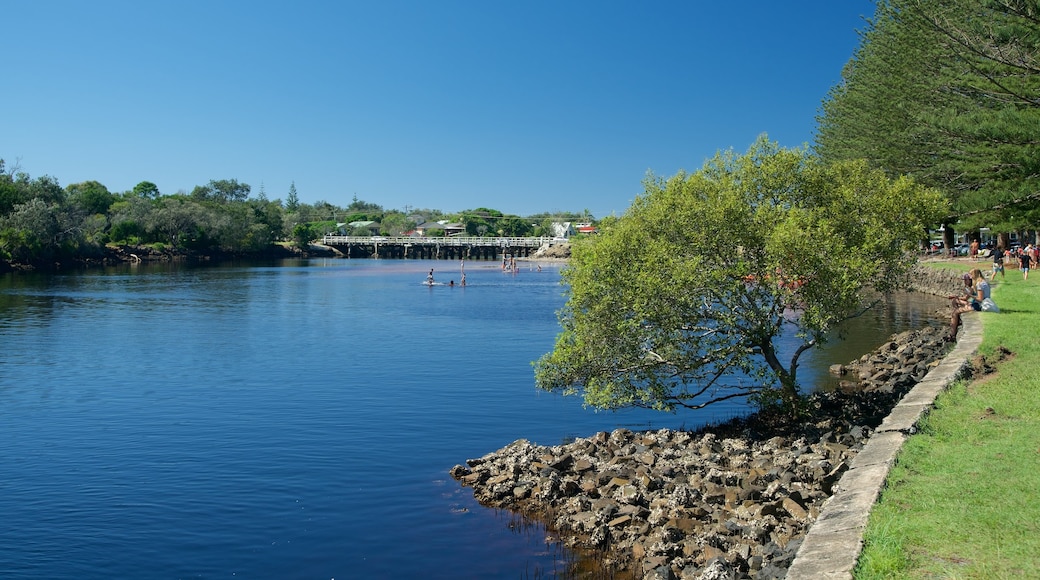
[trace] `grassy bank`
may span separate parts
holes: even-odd
[[[984,338],[979,352],[993,371],[956,384],[938,398],[935,410],[928,416],[919,433],[908,439],[891,473],[879,504],[873,509],[865,538],[866,544],[855,573],[855,578],[1040,578],[1040,335],[1040,272],[1031,272],[1031,280],[1023,281],[1020,271],[1008,269],[1004,280],[997,276],[992,296],[1003,311],[998,314],[977,314],[983,322]],[[964,271],[975,265],[963,260],[956,265]],[[986,271],[990,264],[981,262],[976,265]]]

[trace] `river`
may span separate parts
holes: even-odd
[[[459,262],[316,259],[261,264],[127,266],[59,274],[11,274],[0,277],[0,440],[0,576],[7,578],[490,578],[551,577],[563,572],[568,555],[536,524],[481,506],[446,473],[453,466],[522,438],[549,445],[615,428],[692,428],[743,412],[737,403],[676,415],[637,411],[606,413],[583,409],[580,400],[537,391],[530,362],[551,349],[558,327],[554,312],[564,304],[558,264],[524,265],[518,274],[504,274],[495,262],[468,262],[466,287],[421,286],[430,267],[439,281],[460,280]],[[848,334],[856,338],[813,356],[801,369],[804,384],[826,384],[828,364],[847,361],[877,346],[893,332],[928,321],[937,301],[906,295],[856,321]]]

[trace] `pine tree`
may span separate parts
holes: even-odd
[[[290,212],[296,212],[299,208],[299,200],[297,192],[294,181],[292,181],[288,193],[286,203],[286,209]]]
[[[947,223],[960,222],[961,229],[987,225],[997,230],[1013,231],[1035,224],[1040,192],[1040,76],[1040,11],[1034,2],[1013,0],[894,0],[881,3],[856,53],[843,72],[843,82],[831,91],[822,108],[815,148],[824,160],[864,158],[894,174],[909,174],[922,183],[941,189],[953,203]]]

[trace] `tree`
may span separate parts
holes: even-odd
[[[249,185],[244,183],[240,183],[235,179],[225,179],[223,180],[211,180],[206,186],[196,186],[191,193],[191,197],[198,201],[214,201],[226,203],[236,201],[243,201],[247,199],[251,189]]]
[[[893,0],[879,3],[875,17],[855,55],[843,72],[843,82],[832,90],[824,104],[815,147],[825,160],[864,158],[894,174],[909,174],[922,184],[941,189],[951,200],[952,212],[942,220],[952,242],[951,224],[961,221],[957,228],[970,229],[985,225],[997,230],[1035,223],[1040,205],[1040,102],[1035,98],[1040,86],[1040,6],[1019,0]]]
[[[0,158],[0,217],[6,215],[13,210],[16,205],[28,201],[28,194],[25,187],[16,180],[14,171],[8,172],[5,168],[4,160]]]
[[[158,186],[152,182],[146,181],[141,181],[132,189],[132,193],[138,197],[150,199],[154,199],[161,196]]]
[[[350,204],[346,209],[353,212],[360,212],[372,214],[380,214],[384,211],[381,205],[360,200],[355,193]]]
[[[283,217],[283,209],[280,202],[267,200],[262,196],[256,200],[245,202],[252,208],[253,212],[252,221],[258,224],[262,224],[267,226],[267,230],[273,239],[279,239],[284,236]]]
[[[111,240],[115,242],[138,243],[145,241],[155,241],[159,238],[144,240],[148,232],[145,226],[151,222],[151,213],[157,208],[164,204],[159,200],[153,201],[149,198],[136,196],[129,196],[111,205],[110,211],[110,219],[112,226],[109,234]]]
[[[397,236],[414,227],[414,223],[409,221],[405,214],[397,211],[386,212],[383,217],[380,223],[380,233],[383,235]]]
[[[503,217],[498,220],[498,230],[502,236],[509,237],[520,237],[529,235],[534,229],[528,220],[515,216]]]
[[[188,247],[197,242],[197,235],[204,230],[207,223],[211,222],[210,215],[201,205],[188,200],[177,197],[167,197],[157,201],[154,209],[148,216],[147,231],[159,239],[165,240],[174,248]]]
[[[459,219],[463,224],[468,235],[475,235],[482,236],[488,231],[497,231],[500,229],[496,222],[504,216],[501,211],[482,207],[471,210],[460,212]]]
[[[292,237],[293,241],[298,248],[306,249],[311,241],[322,236],[324,232],[319,224],[307,224],[300,223],[292,227]]]
[[[84,211],[87,215],[106,214],[116,198],[104,185],[96,181],[87,181],[79,183],[71,184],[65,188],[70,200]]]
[[[294,180],[292,181],[287,195],[286,206],[286,210],[291,213],[295,213],[299,207],[299,200]]]
[[[46,257],[53,253],[57,241],[60,236],[61,226],[58,217],[58,207],[39,198],[34,198],[24,203],[18,204],[10,214],[0,220],[0,253],[12,259],[27,261],[31,261]]]
[[[65,204],[68,200],[67,199],[66,191],[61,187],[57,179],[46,175],[31,180],[27,174],[19,174],[18,181],[23,182],[28,199],[39,199],[48,204],[60,206]]]
[[[645,192],[618,221],[605,220],[603,233],[575,243],[570,265],[563,276],[571,295],[559,315],[562,328],[553,350],[535,363],[537,385],[543,389],[584,396],[586,404],[607,410],[630,406],[670,410],[679,407],[697,408],[730,398],[751,396],[762,405],[777,404],[793,410],[800,398],[797,371],[800,355],[824,341],[836,324],[860,313],[874,292],[889,292],[905,282],[910,263],[905,254],[914,249],[924,225],[946,210],[940,194],[903,178],[893,180],[859,160],[826,165],[803,150],[782,149],[763,136],[743,155],[719,153],[695,174],[680,173],[666,181],[651,175],[644,181]],[[784,362],[777,340],[782,334],[798,342]]]

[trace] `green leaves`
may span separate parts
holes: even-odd
[[[563,328],[553,351],[536,362],[536,380],[541,388],[584,396],[587,404],[600,408],[635,406],[668,410],[680,406],[696,408],[725,399],[778,389],[781,400],[797,399],[796,361],[803,351],[822,341],[830,328],[859,311],[871,287],[884,290],[898,286],[907,267],[905,253],[913,249],[926,224],[946,210],[941,195],[902,179],[892,181],[861,161],[826,166],[802,150],[783,149],[763,136],[743,155],[720,153],[695,174],[680,173],[667,180],[650,175],[644,180],[644,190],[626,214],[596,236],[575,244],[565,279],[571,296],[559,319]],[[784,331],[801,338],[801,347],[786,363],[778,359],[774,340]]]
[[[891,175],[910,174],[917,182],[941,189],[952,202],[952,215],[942,216],[947,224],[961,219],[960,229],[986,226],[1003,231],[1028,228],[1035,224],[1040,186],[1040,109],[1036,96],[1040,90],[1040,20],[1035,2],[980,2],[976,0],[895,0],[879,3],[871,28],[864,33],[862,44],[843,72],[843,82],[832,90],[823,105],[815,148],[826,161],[866,158],[873,167],[882,167]]]

